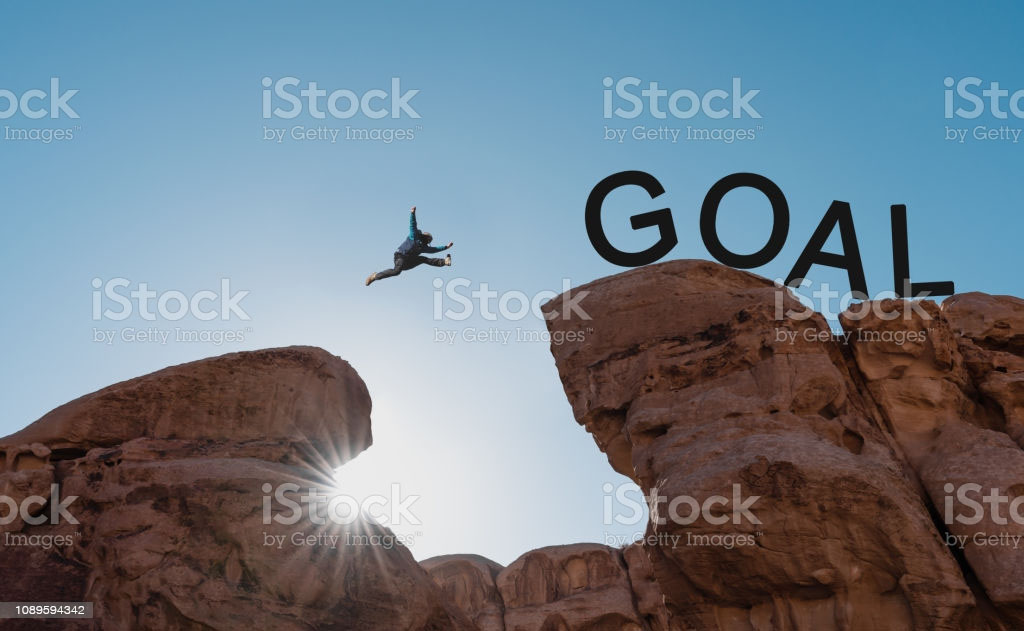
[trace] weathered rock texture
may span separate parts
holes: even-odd
[[[441,588],[444,595],[451,602],[470,617],[480,631],[504,631],[505,627],[504,622],[505,608],[496,584],[496,578],[504,568],[490,559],[476,555],[445,555],[421,561],[421,565]]]
[[[625,272],[572,290],[589,293],[579,302],[591,319],[551,319],[549,329],[586,338],[551,346],[574,416],[593,436],[614,469],[630,477],[656,500],[643,549],[667,608],[642,622],[703,630],[904,630],[1017,629],[1024,625],[1024,537],[1014,549],[1012,537],[1024,533],[1004,504],[995,518],[979,500],[993,489],[1008,502],[1024,495],[1024,300],[971,293],[950,298],[942,304],[872,303],[869,307],[899,314],[897,319],[846,314],[842,322],[851,339],[841,339],[818,314],[800,318],[805,309],[766,279],[704,261],[675,261]],[[946,523],[949,497],[956,515],[975,513],[947,490],[975,483],[981,491],[968,494],[985,509],[977,524]],[[631,581],[638,612],[652,601]],[[691,518],[691,502],[709,510]],[[951,543],[955,536],[967,537],[963,550]]]
[[[591,433],[614,469],[632,478],[653,500],[645,540],[620,550],[596,544],[554,546],[525,553],[506,568],[473,554],[438,557],[417,564],[405,548],[372,544],[367,535],[388,539],[390,530],[362,520],[343,526],[267,522],[266,512],[282,518],[288,509],[264,501],[267,490],[287,482],[303,487],[331,487],[330,471],[370,446],[370,402],[365,386],[347,363],[319,349],[300,347],[236,353],[163,370],[77,399],[0,442],[0,495],[16,503],[36,495],[42,499],[0,528],[0,595],[4,601],[92,601],[97,611],[93,621],[48,623],[46,628],[415,631],[990,631],[1024,629],[1024,300],[969,293],[942,302],[870,302],[842,315],[840,333],[766,279],[706,262],[676,261],[626,272],[577,289],[587,319],[552,318],[553,352],[575,418]],[[71,520],[37,523],[72,495]],[[7,621],[3,629],[44,629],[38,621]],[[295,534],[317,538],[297,546]]]
[[[449,603],[404,547],[372,545],[365,535],[390,536],[381,526],[361,520],[346,526],[317,526],[305,517],[292,525],[264,521],[264,490],[288,482],[304,488],[330,488],[330,471],[370,446],[370,399],[364,383],[347,363],[318,348],[294,347],[232,354],[170,368],[107,388],[58,408],[24,430],[0,440],[0,492],[19,501],[34,494],[49,498],[52,484],[58,484],[61,498],[79,496],[67,507],[74,520],[32,525],[19,518],[3,528],[4,545],[0,547],[0,587],[3,601],[89,601],[95,603],[95,619],[89,622],[6,621],[4,629],[85,628],[112,630],[143,629],[411,630],[438,631],[476,628]],[[323,538],[296,546],[295,536],[337,536],[333,543]],[[278,503],[267,505],[271,515],[291,514]],[[274,536],[283,537],[280,546],[267,544]],[[32,515],[48,512],[43,506],[33,506]]]
[[[523,555],[498,575],[497,585],[506,609],[505,622],[506,631],[530,631],[544,629],[555,631],[641,631],[641,618],[636,610],[627,570],[620,551],[597,544],[578,544],[543,548]]]
[[[453,555],[431,558],[421,563],[452,603],[472,618],[481,631],[682,631],[684,627],[670,623],[668,611],[646,555],[637,544],[620,550],[597,544],[572,544],[542,548],[527,552],[506,568],[482,557],[471,555]]]

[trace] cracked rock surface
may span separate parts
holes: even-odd
[[[882,301],[859,306],[841,316],[842,331],[834,330],[817,314],[808,316],[795,299],[766,279],[705,261],[679,260],[635,269],[573,289],[588,294],[579,302],[591,319],[549,319],[550,331],[585,336],[585,343],[552,344],[551,350],[576,420],[590,432],[614,469],[632,478],[645,492],[659,499],[643,547],[672,623],[684,628],[732,630],[1017,629],[1024,624],[1024,526],[1007,515],[1012,502],[1024,493],[1024,300],[970,292],[935,302]],[[702,507],[712,499],[708,513],[690,521],[688,504],[669,506],[675,498],[689,498]],[[980,499],[991,492],[1004,499],[998,514]],[[751,518],[734,507],[755,496]],[[957,499],[962,488],[979,509]]]

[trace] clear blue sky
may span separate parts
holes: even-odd
[[[605,225],[619,246],[642,248],[654,237],[628,230],[629,211],[672,206],[680,241],[670,258],[709,258],[696,229],[701,199],[716,179],[741,170],[764,174],[779,185],[789,201],[793,221],[784,251],[758,274],[784,277],[833,198],[851,202],[871,293],[891,288],[889,204],[909,207],[911,266],[915,280],[954,280],[958,289],[1024,295],[1020,277],[1024,142],[944,141],[945,126],[1024,127],[1021,118],[944,119],[944,78],[975,76],[1013,90],[1024,88],[1019,39],[1022,10],[1016,4],[828,7],[770,3],[723,9],[709,4],[592,2],[569,8],[543,3],[282,4],[189,2],[143,8],[134,3],[5,6],[0,89],[20,95],[58,78],[79,118],[31,119],[19,112],[0,125],[20,129],[72,128],[73,139],[49,143],[0,139],[2,230],[0,256],[6,272],[0,434],[14,431],[67,400],[125,378],[222,352],[296,344],[320,345],[354,363],[374,397],[376,445],[354,462],[342,484],[365,491],[401,483],[406,494],[419,494],[415,555],[471,551],[505,562],[536,546],[602,539],[602,484],[622,482],[572,417],[546,344],[437,343],[434,329],[542,327],[539,322],[434,321],[432,279],[462,277],[504,292],[560,289],[563,277],[577,285],[620,270],[595,254],[583,227],[583,205],[593,185],[615,171],[640,168],[660,178],[668,193],[655,203],[627,193],[610,205]],[[219,286],[222,277],[249,293],[242,302],[250,322],[94,322],[91,280],[118,277],[188,294]],[[420,119],[263,119],[261,79],[290,76],[332,90],[390,89],[392,76],[417,93],[411,101]],[[627,76],[702,93],[742,81],[762,119],[604,119],[602,80]],[[389,265],[412,204],[419,206],[421,224],[443,242],[455,241],[453,269],[419,269],[365,289],[364,276]],[[604,126],[637,126],[756,128],[756,139],[736,142],[608,142]],[[754,251],[764,242],[770,219],[763,199],[738,193],[722,206],[722,241],[738,251]],[[96,343],[93,328],[244,329],[239,343]],[[412,128],[415,138],[406,141],[272,142],[262,140],[264,127]],[[845,274],[814,267],[812,277],[846,290]]]

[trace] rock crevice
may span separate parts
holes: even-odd
[[[947,501],[968,484],[1013,500],[1024,492],[1024,368],[1024,300],[974,293],[950,297],[942,305],[896,301],[864,304],[841,317],[843,331],[833,330],[817,313],[809,317],[792,296],[766,279],[704,261],[671,261],[604,278],[574,290],[588,293],[582,303],[591,320],[550,319],[547,325],[559,340],[585,333],[586,343],[552,345],[552,352],[576,419],[592,434],[614,469],[634,479],[647,493],[669,499],[687,497],[701,503],[714,498],[759,496],[752,510],[759,523],[667,520],[649,526],[645,552],[673,622],[695,629],[1006,629],[1021,626],[1024,545],[1011,546],[1023,526],[988,515],[969,525],[947,521]],[[752,545],[733,546],[665,544],[669,541],[710,541],[717,535],[742,537]],[[950,535],[966,541],[962,549],[951,550]],[[663,504],[654,516],[666,517]]]

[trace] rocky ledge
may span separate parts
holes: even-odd
[[[559,373],[577,421],[586,427],[611,464],[659,501],[643,547],[673,626],[697,630],[1012,629],[1024,627],[1024,315],[1024,300],[970,292],[936,302],[886,301],[862,304],[842,315],[840,332],[765,278],[702,261],[672,261],[608,277],[573,290],[588,293],[580,302],[590,319],[550,319],[551,332],[585,334],[585,342],[552,345]],[[689,505],[670,507],[676,498],[685,498],[708,510],[691,522]]]
[[[405,548],[363,544],[390,533],[365,519],[346,525],[315,526],[308,520],[267,520],[264,496],[286,483],[300,489],[329,487],[331,471],[371,445],[370,398],[364,383],[348,363],[318,348],[293,347],[231,354],[169,368],[98,391],[56,409],[16,434],[0,439],[0,492],[20,504],[28,497],[42,498],[29,504],[28,521],[20,518],[0,527],[0,583],[5,601],[94,602],[94,619],[85,622],[8,620],[3,629],[266,629],[304,631],[311,629],[457,631],[475,629],[462,613],[444,601],[438,589]],[[295,545],[309,537],[337,537],[338,545]],[[64,515],[52,509],[73,498]]]

